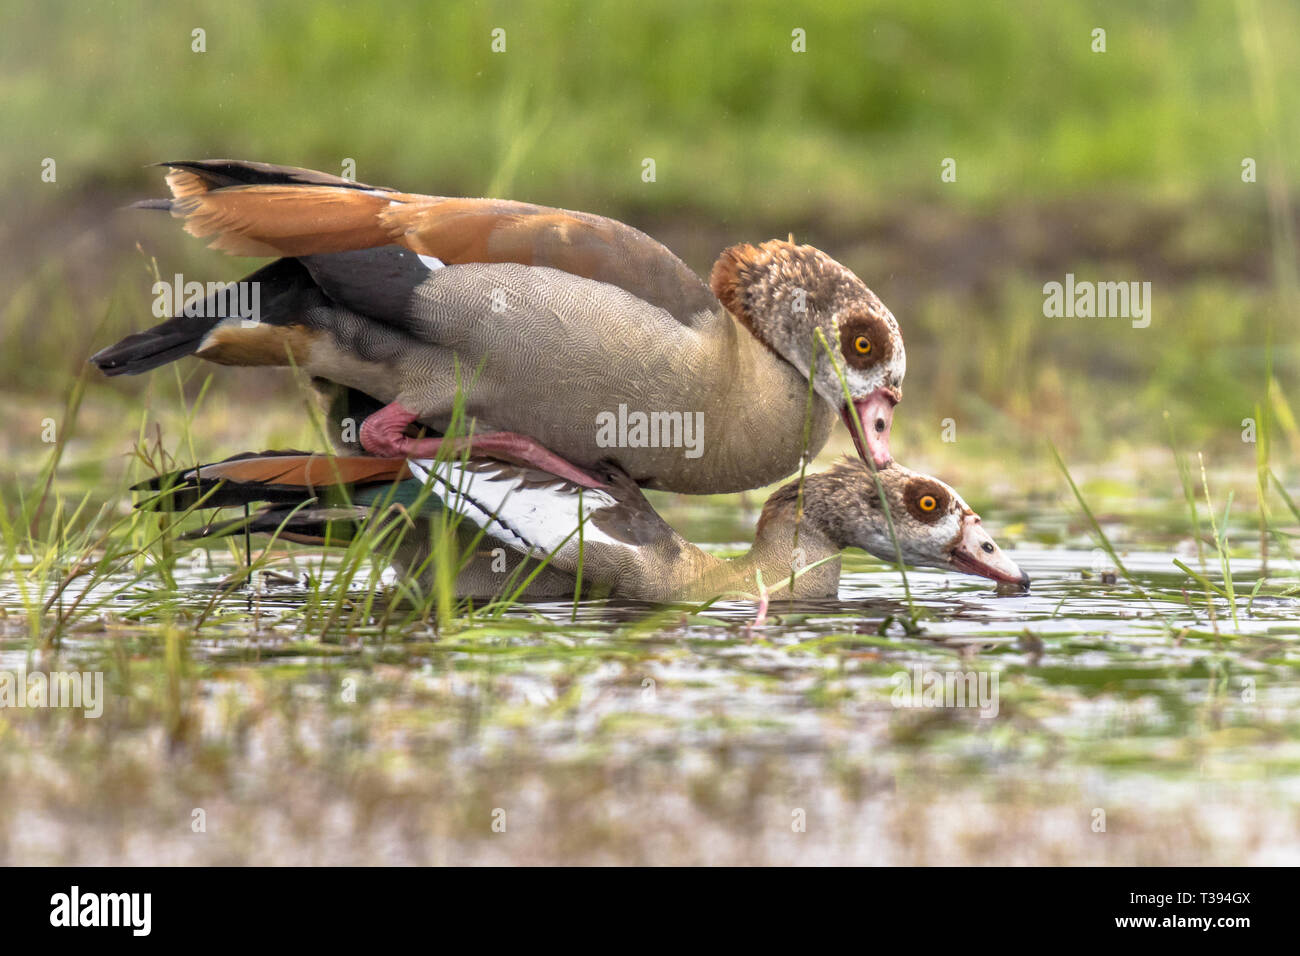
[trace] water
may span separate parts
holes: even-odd
[[[1267,593],[1250,600],[1259,562],[1233,560],[1239,622],[1223,598],[1213,604],[1171,564],[1171,550],[1131,550],[1122,557],[1136,584],[1099,575],[1096,552],[1085,547],[1028,544],[1010,553],[1035,581],[1030,592],[1006,593],[979,579],[926,571],[907,574],[920,631],[908,631],[907,597],[897,571],[850,557],[838,600],[774,606],[760,625],[749,602],[720,603],[699,611],[604,602],[533,604],[438,635],[425,622],[383,634],[369,622],[317,636],[302,623],[310,589],[295,575],[219,599],[229,560],[183,573],[177,593],[131,586],[82,621],[52,650],[32,654],[29,669],[101,669],[110,693],[103,718],[92,721],[65,711],[7,710],[0,759],[3,862],[160,862],[1089,863],[1300,863],[1300,660],[1294,573],[1275,564]],[[12,578],[0,587],[0,667],[13,670],[30,658],[23,602]],[[952,684],[946,696],[925,697],[926,681]],[[196,809],[209,821],[206,833],[191,830]],[[127,579],[100,584],[104,595]]]

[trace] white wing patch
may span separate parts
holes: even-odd
[[[594,512],[617,504],[616,500],[605,491],[583,489],[580,496],[576,487],[558,481],[546,484],[530,482],[528,474],[507,466],[501,470],[481,471],[464,467],[459,461],[409,460],[408,465],[415,476],[427,482],[436,482],[438,495],[449,509],[468,518],[491,535],[526,555],[549,556],[565,545],[577,545],[580,522],[584,541],[627,546],[602,532],[589,519]]]
[[[430,272],[435,271],[446,267],[444,262],[435,257],[421,254],[416,254],[419,260]]]

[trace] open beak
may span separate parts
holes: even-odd
[[[865,438],[865,448],[854,422],[849,406],[843,406],[842,416],[862,459],[872,461],[878,470],[888,466],[892,460],[889,443],[895,406],[901,397],[896,389],[881,387],[864,398],[857,399],[852,403],[862,424],[862,433]]]
[[[961,536],[950,554],[950,565],[957,570],[1028,589],[1030,585],[1030,577],[1000,551],[997,545],[983,528],[977,515],[971,514],[964,519]]]

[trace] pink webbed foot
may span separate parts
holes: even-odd
[[[393,402],[366,418],[360,427],[360,442],[365,451],[377,457],[392,458],[423,457],[412,453],[411,449],[417,442],[404,434],[405,429],[416,420],[417,415],[398,403]]]
[[[452,440],[452,451],[462,454],[468,446],[470,456],[501,457],[559,477],[583,487],[597,489],[606,487],[603,482],[554,453],[529,436],[508,432],[494,432]],[[362,423],[360,434],[361,445],[368,453],[381,457],[406,458],[434,458],[447,439],[439,438],[412,439],[404,434],[405,430],[418,416],[395,401],[369,417]]]

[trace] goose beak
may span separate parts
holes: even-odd
[[[883,469],[891,463],[890,438],[894,408],[901,397],[897,389],[881,387],[864,398],[855,399],[853,408],[861,422],[865,446],[853,421],[853,415],[848,405],[843,407],[842,416],[861,458],[872,461],[877,469]]]
[[[951,566],[957,570],[1028,589],[1030,585],[1030,577],[1005,555],[982,526],[978,515],[968,514],[963,522],[962,532],[949,556]]]

